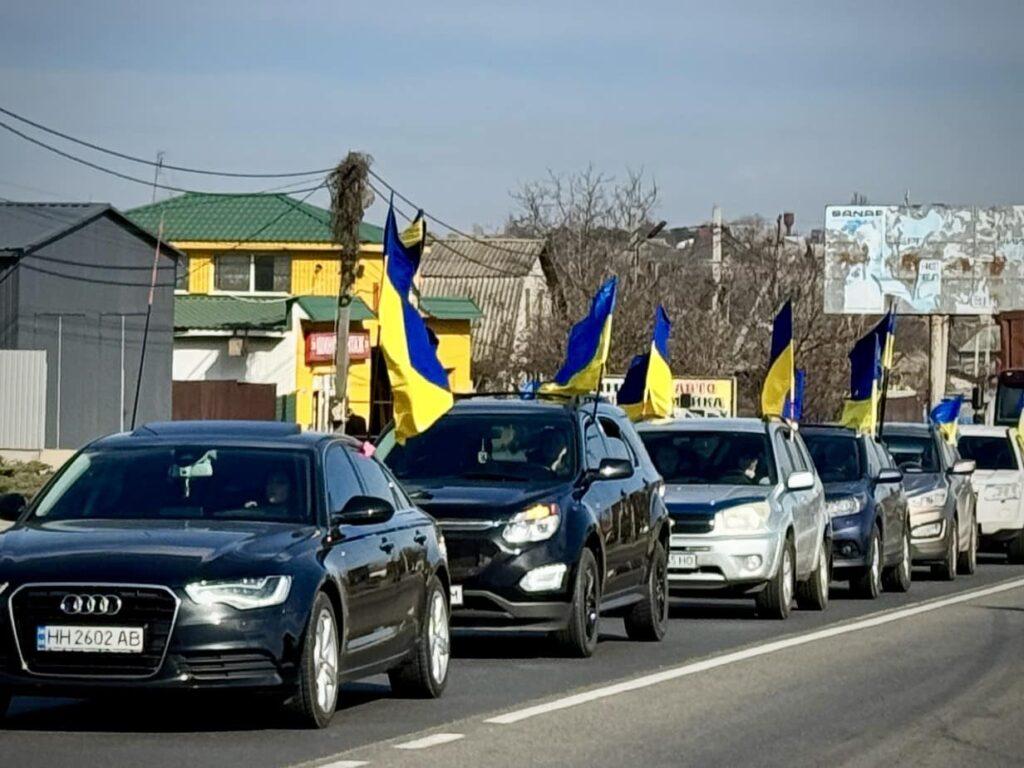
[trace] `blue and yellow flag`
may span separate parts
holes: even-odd
[[[850,388],[850,397],[845,401],[840,423],[861,433],[874,434],[877,427],[879,384],[882,373],[882,356],[879,333],[875,329],[857,341],[849,355],[851,369]]]
[[[763,416],[784,416],[787,398],[794,386],[794,357],[792,315],[792,301],[787,301],[774,320],[773,326],[769,369],[764,381],[761,396],[761,407]]]
[[[408,299],[418,269],[426,235],[425,223],[421,212],[405,231],[398,233],[393,207],[389,207],[384,235],[385,268],[379,304],[380,346],[385,358],[393,397],[396,440],[400,443],[426,430],[454,404],[446,372],[439,361],[424,320]]]
[[[666,418],[672,416],[674,401],[674,385],[668,361],[668,338],[672,326],[663,307],[659,305],[656,310],[652,342],[649,352],[634,357],[617,396],[617,402],[633,422],[653,418]]]
[[[874,329],[870,332],[878,338],[880,353],[880,359],[883,370],[892,370],[894,359],[896,316],[894,309],[890,309]]]
[[[541,388],[543,393],[572,395],[596,392],[609,351],[612,320],[616,300],[617,278],[613,276],[604,283],[593,298],[589,314],[572,328],[568,338],[565,362],[552,381],[544,384]]]
[[[957,395],[953,397],[946,397],[930,411],[930,419],[937,427],[948,443],[955,445],[957,441],[957,424],[962,404],[964,399],[962,395]]]

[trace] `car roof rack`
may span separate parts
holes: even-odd
[[[462,400],[480,398],[500,398],[517,399],[526,401],[533,400],[543,400],[561,402],[571,404],[592,403],[596,401],[610,404],[610,400],[606,396],[596,393],[574,394],[568,394],[553,392],[489,391],[467,393],[454,393],[454,400]]]

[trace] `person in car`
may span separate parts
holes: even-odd
[[[672,443],[664,443],[657,447],[655,458],[655,464],[664,478],[668,480],[677,476],[680,462],[680,452]]]
[[[569,453],[569,448],[564,430],[551,427],[546,427],[537,434],[534,445],[527,453],[530,462],[543,466],[557,476],[564,474],[567,468],[567,460]]]

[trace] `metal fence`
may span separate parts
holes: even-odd
[[[46,419],[47,363],[45,350],[0,350],[0,448],[9,449],[36,450],[44,448]]]

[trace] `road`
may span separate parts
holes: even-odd
[[[837,587],[829,610],[822,614],[796,611],[787,622],[760,621],[746,602],[681,602],[674,605],[669,633],[661,644],[628,643],[618,621],[609,621],[594,659],[559,659],[548,644],[535,638],[458,638],[449,689],[441,701],[393,700],[384,678],[345,687],[343,706],[331,727],[320,732],[283,728],[278,718],[237,699],[107,700],[90,702],[16,699],[0,734],[2,763],[14,766],[244,766],[248,768],[306,766],[597,765],[904,765],[1024,765],[1024,567],[1007,565],[1002,558],[984,558],[977,574],[951,584],[929,580],[927,571],[916,571],[912,592],[869,601],[851,600]]]

